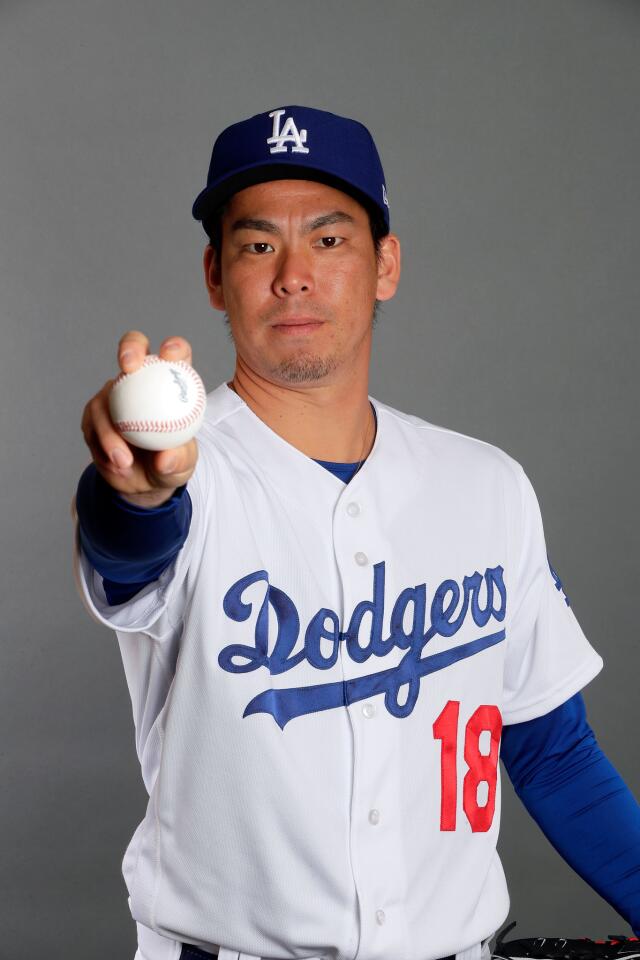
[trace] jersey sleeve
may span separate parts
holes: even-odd
[[[112,605],[124,603],[149,584],[157,579],[176,557],[187,537],[191,518],[191,500],[185,486],[180,486],[166,502],[155,508],[142,508],[128,502],[106,483],[92,462],[83,473],[78,484],[75,500],[81,548],[93,567],[101,576],[108,602]]]
[[[187,580],[189,571],[201,552],[205,524],[204,519],[207,509],[207,490],[202,471],[197,469],[187,485],[192,511],[192,516],[188,533],[179,551],[170,564],[163,569],[156,579],[148,583],[132,597],[120,603],[113,604],[113,597],[107,595],[101,574],[95,569],[84,547],[75,502],[72,507],[75,529],[73,548],[74,572],[78,591],[88,611],[98,622],[122,633],[145,633],[153,639],[163,640],[174,636],[176,625],[180,622],[188,588]]]
[[[583,633],[559,578],[548,559],[540,507],[534,490],[523,469],[518,465],[519,502],[516,525],[515,574],[511,587],[511,612],[508,633],[504,677],[503,720],[505,724],[520,723],[545,714],[570,698],[598,674],[604,664]]]

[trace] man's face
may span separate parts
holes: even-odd
[[[226,311],[237,352],[242,362],[258,375],[273,382],[286,384],[329,383],[337,376],[368,364],[375,299],[388,299],[396,289],[397,277],[389,279],[389,266],[377,261],[367,211],[346,193],[313,181],[270,181],[244,189],[230,198],[222,222],[222,250],[219,265],[208,247],[205,253],[205,269],[212,306]],[[396,238],[382,242],[394,246]]]

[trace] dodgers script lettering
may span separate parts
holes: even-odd
[[[329,607],[319,609],[306,626],[303,647],[296,654],[292,652],[300,635],[300,618],[294,602],[284,591],[271,584],[267,570],[255,571],[236,581],[224,595],[223,606],[226,617],[235,622],[245,622],[252,616],[254,604],[242,598],[254,583],[263,582],[268,586],[255,619],[254,645],[232,644],[220,650],[218,666],[231,673],[247,673],[265,666],[272,676],[283,673],[305,660],[318,670],[327,670],[337,662],[340,642],[345,642],[348,656],[359,664],[374,656],[383,658],[395,647],[408,651],[398,665],[390,669],[348,681],[314,685],[310,687],[266,690],[247,705],[244,716],[260,712],[270,712],[282,728],[293,717],[356,702],[378,693],[385,693],[385,707],[394,717],[403,718],[410,715],[418,697],[421,678],[505,640],[505,631],[501,630],[431,655],[422,656],[423,650],[436,635],[450,639],[459,631],[469,614],[477,627],[485,628],[491,619],[501,623],[505,618],[507,596],[502,565],[464,576],[461,586],[455,579],[445,579],[434,591],[429,610],[430,624],[427,629],[427,587],[425,583],[403,589],[392,606],[389,637],[382,636],[385,598],[385,562],[374,564],[373,597],[359,602],[353,610],[347,630],[342,633],[338,615]],[[275,615],[277,630],[273,650],[269,655],[269,609]],[[363,643],[360,635],[363,619],[368,612],[370,627]],[[330,641],[330,653],[326,657],[321,651],[321,640]],[[408,684],[408,695],[403,703],[398,702],[401,688]],[[404,626],[409,610],[411,627],[408,631]]]

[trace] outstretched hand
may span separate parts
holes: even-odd
[[[169,499],[177,488],[187,482],[195,469],[198,453],[195,437],[180,447],[162,451],[143,450],[127,443],[112,422],[109,411],[109,393],[114,380],[110,379],[87,403],[83,412],[81,427],[97,470],[108,484],[130,502],[140,506],[157,506]],[[128,331],[119,341],[117,358],[121,373],[131,373],[139,368],[150,351],[150,341],[141,331]],[[162,359],[192,363],[192,351],[188,340],[178,336],[172,336],[163,341],[158,352]]]

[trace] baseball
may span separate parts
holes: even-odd
[[[109,397],[109,406],[112,421],[125,439],[134,446],[150,450],[163,450],[177,447],[185,443],[195,435],[203,420],[206,402],[206,394],[203,382],[193,367],[183,361],[166,361],[155,355],[148,355],[141,367],[132,373],[122,373],[113,383]]]

